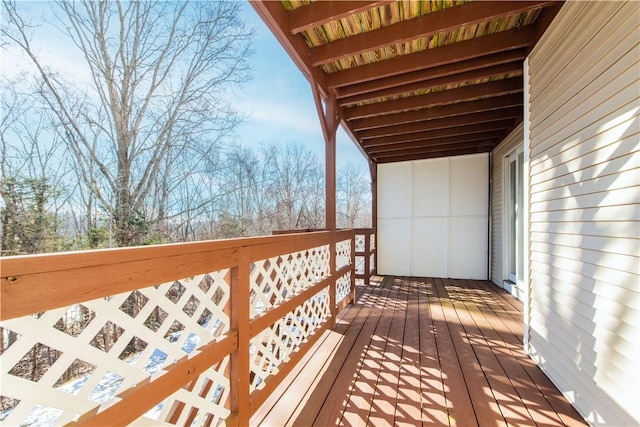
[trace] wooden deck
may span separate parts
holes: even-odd
[[[486,281],[385,277],[380,281],[360,290],[357,303],[344,309],[334,331],[327,331],[294,370],[251,419],[251,425],[280,426],[284,425],[317,426],[348,425],[355,426],[414,425],[585,425],[584,421],[522,349],[522,305],[508,294]]]

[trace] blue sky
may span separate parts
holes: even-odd
[[[320,161],[324,163],[324,141],[310,86],[306,79],[250,5],[244,3],[243,12],[246,22],[255,29],[255,38],[253,59],[253,78],[237,96],[239,103],[249,115],[247,119],[238,130],[238,135],[244,144],[265,143],[285,144],[291,142],[300,142],[317,154]],[[338,168],[349,163],[355,164],[364,171],[368,170],[367,162],[359,150],[343,130],[339,127],[337,138],[337,156]]]
[[[235,107],[246,113],[246,119],[236,130],[237,141],[246,146],[258,147],[262,144],[277,144],[300,143],[315,153],[319,161],[324,163],[324,141],[310,86],[303,75],[253,9],[248,3],[244,2],[242,9],[243,18],[249,26],[255,29],[254,50],[252,58],[252,79],[240,90],[234,91],[231,100]],[[89,79],[88,73],[84,73],[83,59],[71,42],[60,37],[52,37],[51,33],[37,39],[39,56],[46,58],[47,62],[64,75],[71,76],[80,81]],[[356,165],[364,172],[368,171],[367,162],[359,150],[343,130],[339,127],[337,138],[337,156],[338,168],[350,163]],[[2,74],[8,77],[15,76],[21,69],[30,68],[30,64],[24,59],[19,51],[9,47],[1,53]],[[46,2],[38,2],[19,3],[20,9],[30,14],[36,20],[51,13],[51,5]]]

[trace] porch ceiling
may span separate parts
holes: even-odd
[[[345,128],[370,160],[380,163],[488,152],[521,122],[523,109],[523,60],[557,14],[562,3],[546,1],[477,1],[451,0],[419,1],[322,1],[293,0],[289,1],[251,1],[252,5],[312,85],[316,86],[325,100],[335,96],[339,118]]]

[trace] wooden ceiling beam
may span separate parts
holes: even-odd
[[[427,145],[413,144],[412,146],[402,147],[395,150],[391,150],[375,152],[371,152],[371,156],[380,157],[384,156],[388,157],[423,152],[432,152],[443,151],[453,149],[463,149],[476,147],[480,145],[484,146],[487,145],[494,145],[498,139],[494,138],[492,139],[482,139],[454,142],[446,144],[431,144]]]
[[[513,120],[504,120],[499,122],[476,124],[477,125],[459,126],[454,128],[440,129],[429,131],[418,132],[410,134],[387,136],[373,140],[369,140],[362,144],[366,152],[368,152],[392,150],[396,146],[418,141],[422,142],[432,140],[437,140],[442,138],[459,137],[463,137],[469,139],[479,139],[488,133],[500,131],[502,134],[507,129],[513,129]]]
[[[288,12],[288,31],[292,34],[296,34],[318,26],[381,6],[391,3],[395,0],[355,1],[342,1],[327,0],[312,3],[292,10]]]
[[[410,54],[398,56],[394,58],[351,68],[341,71],[326,74],[327,87],[332,89],[393,76],[400,74],[437,67],[443,65],[519,48],[527,47],[535,41],[536,29],[534,25],[530,25],[516,29],[513,29],[454,43],[431,49]]]
[[[456,140],[455,138],[447,138],[452,141],[445,143],[435,144],[430,141],[411,142],[406,144],[398,144],[394,149],[380,150],[371,150],[370,152],[372,156],[390,156],[396,154],[401,154],[409,152],[426,151],[436,151],[449,150],[453,148],[467,148],[479,145],[480,144],[494,144],[503,135],[496,132],[494,132],[492,137],[489,133],[486,138],[461,138]]]
[[[425,37],[429,37],[437,34],[451,31],[455,29],[501,18],[505,16],[526,12],[530,10],[554,4],[548,1],[500,1],[498,2],[474,2],[449,8],[366,32],[341,39],[312,48],[310,52],[310,63],[314,66],[318,66],[335,61],[342,58],[352,56]]]
[[[520,119],[523,115],[522,108],[516,107],[512,107],[504,109],[474,113],[461,116],[456,116],[433,120],[416,122],[365,130],[360,132],[356,132],[355,136],[366,144],[366,140],[374,138],[419,132],[426,130],[436,130],[482,123],[487,123],[509,119]]]
[[[345,98],[370,92],[393,88],[398,86],[440,78],[455,74],[467,72],[481,68],[516,62],[521,62],[527,57],[527,50],[523,48],[491,54],[480,57],[444,65],[432,68],[375,80],[343,87],[338,89],[337,94],[338,99]]]
[[[522,107],[523,103],[523,96],[521,92],[517,94],[507,95],[459,103],[455,104],[429,108],[415,111],[391,114],[389,115],[358,119],[347,122],[349,128],[355,131],[378,128],[400,124],[439,119],[464,115],[485,111],[499,110],[504,108],[515,107]]]
[[[455,156],[490,152],[496,143],[488,143],[485,145],[479,145],[473,148],[452,148],[448,150],[436,151],[417,151],[414,153],[404,154],[396,156],[372,157],[378,164],[405,161],[420,160],[434,158],[451,157]]]
[[[403,111],[426,108],[431,106],[451,104],[462,101],[515,93],[523,91],[523,82],[521,77],[512,78],[465,86],[457,88],[387,101],[364,105],[344,109],[345,119],[349,120],[366,117],[391,114]]]
[[[491,129],[472,133],[448,135],[445,133],[438,135],[434,132],[432,137],[426,134],[424,138],[403,141],[401,140],[394,143],[389,143],[377,145],[368,145],[363,147],[367,153],[376,153],[390,151],[394,151],[409,148],[446,145],[461,142],[479,141],[499,138],[504,135],[506,127],[502,129]]]
[[[432,89],[448,85],[457,84],[509,74],[513,76],[522,75],[523,69],[521,61],[518,61],[469,71],[419,82],[402,85],[373,92],[366,93],[345,98],[339,99],[339,105],[345,106],[369,100],[419,91]]]

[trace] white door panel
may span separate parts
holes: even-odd
[[[488,154],[473,155],[378,165],[378,271],[382,274],[487,279],[488,239]]]

